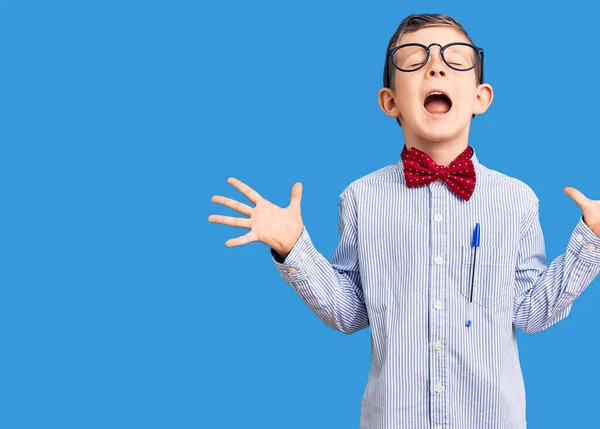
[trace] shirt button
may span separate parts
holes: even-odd
[[[436,310],[440,310],[442,307],[442,303],[439,301],[437,301],[434,303],[434,307]]]
[[[435,387],[435,391],[439,393],[443,391],[444,389],[443,384],[442,386],[439,382]]]
[[[587,246],[588,250],[592,251],[596,250],[596,246],[594,244],[590,244]]]
[[[307,254],[304,252],[303,251],[300,255],[300,259],[303,261],[307,258]]]
[[[442,215],[440,214],[435,214],[434,219],[439,222],[443,221],[442,220]]]
[[[435,342],[433,347],[435,351],[440,351],[442,348],[442,343],[438,341],[439,342]]]
[[[582,234],[578,234],[576,237],[576,239],[578,242],[582,242],[583,240],[583,236]]]
[[[290,267],[292,268],[288,268],[288,273],[292,274],[296,274],[297,272],[296,268]]]
[[[440,425],[436,426],[436,429],[442,429],[442,427],[443,426]]]
[[[440,256],[437,256],[435,259],[435,263],[439,265],[440,264],[442,264],[443,260],[444,259]]]

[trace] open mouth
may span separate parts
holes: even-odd
[[[424,106],[426,110],[430,113],[439,115],[447,113],[451,109],[452,105],[452,101],[447,95],[440,91],[430,91],[424,101]]]

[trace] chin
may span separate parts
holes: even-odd
[[[449,141],[456,137],[456,134],[451,132],[433,132],[429,131],[424,133],[420,136],[427,141],[432,142],[444,142]]]
[[[430,142],[442,142],[454,140],[456,138],[461,135],[461,128],[455,123],[453,124],[437,124],[433,126],[429,124],[423,124],[423,126],[419,127],[417,134],[423,139]]]

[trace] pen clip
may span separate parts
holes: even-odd
[[[477,222],[474,230],[472,243],[472,247],[479,247],[480,245],[480,226]]]

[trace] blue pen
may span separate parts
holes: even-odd
[[[477,222],[474,232],[473,236],[472,247],[474,247],[474,251],[473,258],[471,279],[470,300],[468,304],[467,313],[467,319],[466,326],[469,327],[472,325],[473,313],[473,300],[474,278],[475,269],[476,253],[477,247],[481,246],[480,245],[480,226]]]

